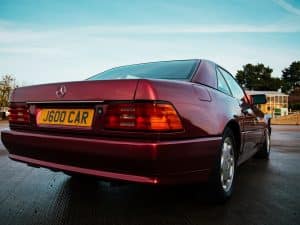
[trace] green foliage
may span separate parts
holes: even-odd
[[[237,81],[244,87],[247,89],[251,90],[255,90],[262,91],[260,90],[271,91],[277,91],[282,85],[282,83],[280,79],[271,77],[273,70],[269,67],[264,66],[264,64],[259,64],[255,65],[249,64],[245,64],[247,65],[244,65],[242,70],[238,70],[236,76]]]
[[[289,93],[295,86],[297,82],[300,82],[300,61],[294,61],[296,62],[292,62],[292,63],[289,67],[284,69],[282,72],[282,76],[283,86],[282,88],[283,92]]]
[[[3,75],[0,81],[0,106],[3,107],[7,107],[8,105],[9,98],[10,94],[15,87],[16,89],[16,85],[15,78],[11,75]]]
[[[294,104],[290,104],[289,107],[291,110],[300,110],[300,103],[292,103]]]

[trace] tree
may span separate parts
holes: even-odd
[[[7,107],[8,105],[9,97],[11,93],[11,92],[15,87],[16,89],[16,79],[11,75],[3,75],[0,82],[0,106],[3,107]]]
[[[294,61],[289,67],[282,70],[282,76],[283,86],[282,88],[283,92],[290,93],[294,88],[296,84],[300,82],[300,61]]]
[[[255,90],[262,91],[262,90],[269,91],[277,91],[282,85],[282,83],[280,79],[271,77],[272,71],[274,70],[269,67],[264,66],[264,64],[259,64],[255,65],[249,64],[245,64],[247,65],[244,65],[242,70],[238,70],[236,76],[237,81],[244,87],[247,89],[251,90]]]

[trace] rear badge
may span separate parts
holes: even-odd
[[[59,87],[58,88],[56,92],[56,96],[60,98],[64,97],[67,91],[66,86],[62,85]]]

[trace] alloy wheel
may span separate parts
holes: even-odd
[[[234,176],[235,169],[235,165],[234,150],[232,141],[230,137],[226,137],[223,143],[222,148],[220,164],[220,176],[222,187],[225,192],[228,192],[230,189],[232,185]]]

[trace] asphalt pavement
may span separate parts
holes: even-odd
[[[263,225],[281,224],[286,225],[300,225],[300,126],[273,126],[271,156],[269,160],[251,159],[239,168],[234,196],[224,204],[218,204],[213,201],[206,186],[189,186],[157,188],[136,184],[125,184],[86,180],[77,180],[59,172],[52,172],[46,169],[31,168],[23,164],[9,160],[4,146],[0,143],[0,225],[25,225],[29,224],[52,225],[60,224],[67,225],[85,224],[90,225],[96,224],[119,225],[132,224],[136,225],[151,224],[168,224],[172,225],[181,224],[190,224]],[[7,123],[0,121],[0,129],[7,127]]]

